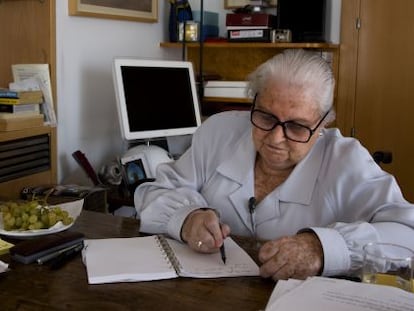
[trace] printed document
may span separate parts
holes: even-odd
[[[278,281],[266,307],[266,311],[299,310],[316,311],[325,310],[346,311],[414,311],[414,293],[410,293],[398,288],[384,285],[368,284],[351,281],[347,280],[321,277],[311,277],[304,281],[295,280],[282,281]]]

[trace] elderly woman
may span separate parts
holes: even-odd
[[[404,243],[409,247],[414,247],[414,206],[405,200],[395,179],[376,164],[369,153],[356,139],[343,137],[337,129],[325,129],[328,122],[334,119],[333,102],[334,80],[330,66],[317,54],[300,50],[286,50],[260,66],[249,77],[249,91],[254,100],[251,112],[237,111],[221,113],[208,118],[193,136],[192,145],[176,163],[159,165],[156,182],[143,184],[135,191],[135,204],[141,218],[142,232],[163,233],[186,243],[194,250],[205,253],[218,251],[225,237],[231,234],[251,237],[264,242],[259,251],[261,276],[275,279],[300,278],[316,275],[353,275],[361,265],[362,246],[371,241],[380,241]]]

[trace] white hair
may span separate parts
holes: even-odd
[[[284,50],[282,53],[276,55],[262,64],[253,72],[248,77],[249,82],[247,91],[249,95],[253,97],[261,91],[265,87],[269,86],[269,81],[276,83],[286,83],[293,85],[300,86],[306,93],[310,95],[320,112],[322,117],[330,108],[331,112],[326,121],[332,121],[335,114],[333,110],[333,98],[335,85],[335,81],[331,67],[317,52],[312,52],[299,49]]]

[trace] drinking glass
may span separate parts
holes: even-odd
[[[406,247],[390,243],[368,243],[363,248],[364,257],[362,271],[362,282],[394,286],[411,292],[413,291],[413,269],[414,251]]]

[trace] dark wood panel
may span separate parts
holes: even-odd
[[[0,277],[0,298],[2,310],[138,310],[260,310],[264,309],[275,284],[272,280],[256,277],[209,279],[201,279],[181,278],[166,280],[142,282],[88,285],[87,280],[86,269],[79,256],[59,270],[50,270],[45,266],[35,264],[25,265],[12,262],[11,271]],[[134,219],[113,216],[109,214],[98,213],[84,210],[72,229],[82,232],[89,238],[103,238],[139,236],[139,222]],[[241,238],[235,238],[255,259],[257,253],[255,249],[250,247],[249,241]],[[9,262],[8,255],[2,255],[0,259]]]

